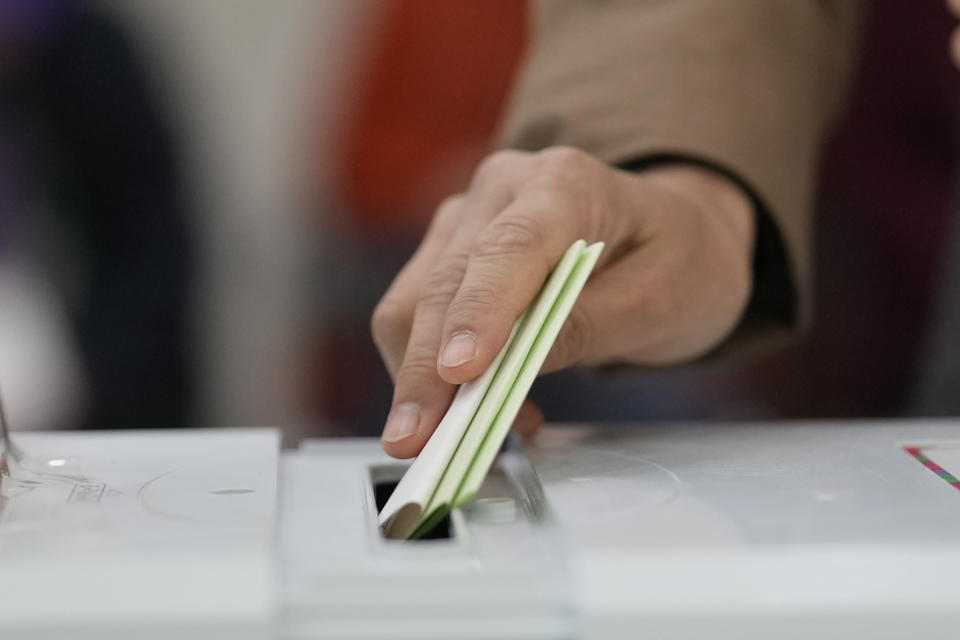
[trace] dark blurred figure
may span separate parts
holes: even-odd
[[[822,163],[820,196],[816,222],[816,307],[812,329],[802,342],[751,373],[751,383],[777,412],[790,417],[887,416],[909,411],[910,396],[917,390],[924,336],[929,332],[938,293],[937,287],[950,246],[948,237],[956,202],[956,123],[960,108],[960,82],[951,64],[948,47],[953,22],[943,2],[904,3],[893,0],[870,1],[862,45],[862,64],[845,117]]]
[[[28,248],[63,294],[86,367],[89,411],[80,425],[89,428],[151,428],[184,426],[191,404],[185,309],[191,275],[190,249],[181,190],[170,139],[135,54],[121,32],[88,4],[66,0],[1,0],[0,5],[0,156],[5,160],[0,166],[0,229],[7,228],[7,242]]]

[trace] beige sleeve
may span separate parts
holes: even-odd
[[[794,330],[807,317],[810,274],[810,218],[818,155],[827,127],[841,105],[852,66],[859,28],[859,0],[540,0],[535,3],[532,43],[510,104],[501,139],[502,146],[532,150],[554,145],[573,145],[615,165],[687,157],[722,170],[746,187],[760,212],[758,222],[773,234],[772,240],[759,227],[754,286],[789,288],[790,308],[769,313],[753,304],[733,342],[754,342],[761,334]],[[765,272],[778,250],[786,281],[778,285],[776,276]],[[782,291],[759,292],[776,298]]]

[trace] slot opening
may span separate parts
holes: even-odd
[[[371,480],[377,512],[379,514],[399,482],[400,477],[383,477],[376,469],[372,469]],[[454,538],[453,529],[450,514],[447,514],[430,530],[425,534],[417,538],[404,541],[412,543],[435,540],[450,540]],[[383,536],[382,530],[379,535]]]

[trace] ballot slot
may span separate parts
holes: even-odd
[[[370,534],[381,542],[390,545],[410,543],[426,546],[441,543],[464,544],[475,527],[519,530],[530,526],[539,527],[548,526],[550,519],[545,498],[535,472],[523,452],[522,444],[518,438],[510,436],[500,448],[497,461],[486,477],[473,500],[447,514],[426,535],[404,540],[388,538],[377,522],[379,515],[409,467],[406,463],[368,463],[364,465]]]
[[[527,505],[540,500],[523,495],[524,484],[514,482],[512,458],[522,455],[522,451],[503,452],[484,482],[476,501],[455,509],[440,531],[449,538],[426,540],[398,540],[382,537],[377,516],[394,485],[409,467],[409,461],[392,460],[383,453],[379,439],[309,440],[284,458],[279,555],[285,637],[343,637],[348,629],[354,638],[497,637],[553,638],[570,636],[575,608],[560,531],[547,520],[537,517]]]
[[[369,481],[377,514],[381,511],[407,469],[407,465],[397,464],[379,464],[369,466]],[[427,543],[441,541],[452,541],[456,539],[456,528],[453,523],[452,517],[449,513],[428,532],[418,538],[404,541],[388,539],[378,527],[381,538],[390,542]]]

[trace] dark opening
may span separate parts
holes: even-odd
[[[415,539],[409,541],[413,542],[427,540],[452,539],[452,528],[449,514],[438,521],[436,525],[422,535]],[[373,482],[377,510],[379,514],[400,480],[383,480]]]

